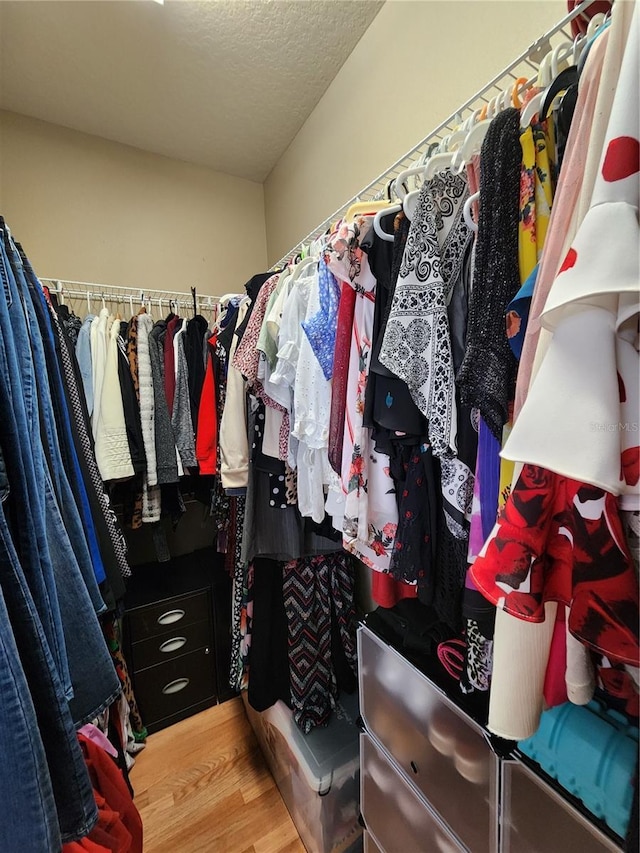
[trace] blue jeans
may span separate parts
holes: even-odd
[[[2,773],[0,777],[0,796],[2,800],[2,818],[0,822],[0,850],[23,851],[27,853],[56,853],[62,847],[51,780],[47,770],[44,748],[36,722],[35,710],[20,660],[3,595],[0,589],[0,721],[0,753],[2,757]]]
[[[45,826],[55,825],[62,841],[77,839],[88,833],[97,819],[97,811],[88,772],[77,738],[70,711],[46,641],[40,620],[27,585],[12,542],[3,507],[0,502],[0,592],[3,596],[28,689],[25,695],[33,701],[34,716],[29,727],[40,736],[44,753],[44,763],[39,756],[37,777],[45,783],[49,781],[53,797],[43,797],[42,808],[51,814],[46,815]],[[24,849],[14,842],[9,846],[0,846],[2,850]],[[25,805],[22,801],[16,805],[16,812],[20,814]],[[14,732],[13,745],[19,745],[19,735]],[[32,848],[50,851],[54,847]],[[2,717],[2,729],[7,724]],[[0,790],[4,777],[0,775]]]
[[[55,469],[55,460],[46,458],[42,438],[41,423],[52,423],[51,414],[46,412],[48,399],[39,397],[31,352],[32,340],[38,333],[37,325],[28,332],[22,303],[3,245],[0,249],[0,331],[2,338],[0,373],[0,412],[1,434],[10,487],[15,499],[12,503],[17,522],[13,527],[19,557],[37,609],[76,724],[80,725],[100,713],[120,693],[120,685],[88,591],[88,583],[96,584],[94,574],[82,575],[75,553],[76,542],[70,540],[55,493],[49,466]]]
[[[12,334],[9,307],[12,301],[5,253],[0,245],[0,403],[0,435],[2,439],[2,448],[14,503],[18,512],[15,543],[33,599],[38,610],[53,659],[68,698],[73,694],[54,574],[44,523],[44,496],[37,484],[43,479],[36,465],[36,456],[31,450],[30,434],[34,427],[33,409],[34,385],[26,366],[21,363],[27,361],[27,354],[17,354]]]
[[[16,288],[18,298],[22,303],[28,324],[33,362],[37,383],[51,472],[58,501],[75,555],[97,613],[104,611],[105,607],[97,585],[106,578],[90,513],[86,489],[78,490],[83,499],[78,507],[63,464],[59,443],[62,438],[69,443],[71,431],[68,412],[63,406],[59,407],[59,424],[69,432],[59,436],[54,413],[53,397],[50,382],[62,383],[57,361],[47,363],[45,356],[45,345],[33,302],[34,295],[28,285],[19,254],[9,243],[8,257]],[[77,456],[72,456],[75,464],[69,474],[80,474]],[[41,289],[38,298],[45,300]],[[92,547],[91,554],[88,545],[90,540]],[[81,520],[79,509],[83,512]]]

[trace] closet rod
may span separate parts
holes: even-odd
[[[418,152],[422,153],[429,143],[441,138],[443,130],[452,130],[464,120],[464,112],[473,112],[474,106],[479,100],[483,105],[489,99],[484,96],[493,89],[500,90],[499,84],[506,77],[513,78],[515,69],[522,64],[527,64],[536,70],[551,48],[550,39],[561,31],[567,40],[572,41],[570,33],[563,32],[565,27],[591,5],[592,0],[583,1],[534,42],[520,55],[419,142],[386,170],[329,216],[276,262],[270,269],[275,270],[283,267],[289,259],[296,256],[306,246],[324,234],[331,225],[341,218],[352,204],[361,201],[373,201],[384,196],[388,182],[398,176],[403,169],[407,167]]]

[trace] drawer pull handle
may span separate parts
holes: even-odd
[[[186,688],[189,683],[190,679],[188,678],[179,678],[169,683],[162,688],[162,694],[169,695],[177,693]]]
[[[183,647],[187,642],[187,638],[183,637],[175,637],[161,643],[159,647],[159,651],[163,653],[171,653],[176,651]]]
[[[164,613],[157,618],[157,622],[162,625],[167,625],[172,624],[181,620],[185,615],[185,611],[180,609],[174,609],[176,610],[171,610]]]

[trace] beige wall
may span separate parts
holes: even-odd
[[[275,261],[316,226],[428,134],[437,125],[566,13],[566,4],[558,0],[388,0],[264,184],[269,263]]]
[[[265,268],[266,250],[263,185],[196,166],[0,110],[0,210],[41,276],[154,289],[188,291],[194,285],[202,295],[241,290],[249,276]]]

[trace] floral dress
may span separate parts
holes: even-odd
[[[388,572],[397,526],[398,512],[393,481],[390,474],[389,456],[375,451],[369,430],[363,426],[364,404],[371,352],[375,303],[376,281],[370,269],[367,256],[358,245],[372,224],[372,217],[367,217],[342,228],[334,242],[329,267],[336,277],[354,290],[356,294],[348,367],[347,393],[341,473],[343,499],[343,515],[334,513],[334,523],[342,522],[343,546],[374,570]]]

